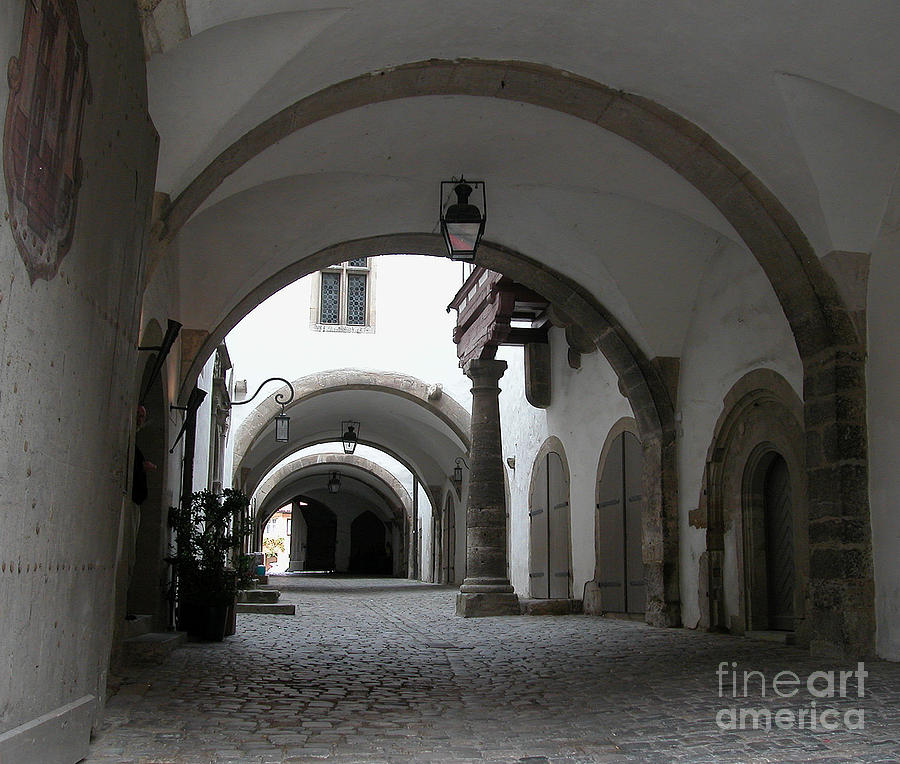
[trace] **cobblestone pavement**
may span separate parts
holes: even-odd
[[[539,616],[462,619],[453,615],[454,589],[399,580],[293,577],[276,579],[284,601],[297,603],[297,616],[240,615],[237,634],[218,644],[191,643],[177,650],[166,665],[133,670],[108,704],[104,723],[91,748],[88,764],[251,762],[501,762],[900,762],[900,664],[867,662],[863,698],[857,697],[857,677],[847,677],[846,698],[814,697],[806,687],[812,671],[855,670],[856,666],[812,659],[800,650],[775,644],[586,616]],[[732,708],[779,710],[782,724],[793,718],[793,728],[753,729],[749,716],[743,729],[722,731],[716,724],[717,711]],[[773,697],[771,680],[781,670],[795,671],[802,685],[794,698]],[[766,698],[760,697],[759,675],[752,675],[747,697],[733,698],[731,668],[737,669],[737,695],[743,695],[743,670],[761,671],[767,681]],[[828,693],[826,676],[814,680],[816,691]],[[822,729],[821,713],[830,707],[838,710],[824,717],[833,730]],[[859,723],[857,708],[864,714],[864,729],[847,729]],[[725,663],[721,698],[717,666]],[[787,694],[791,689],[787,675],[779,686]],[[809,729],[814,709],[817,729]]]

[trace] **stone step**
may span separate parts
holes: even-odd
[[[158,633],[150,632],[124,640],[123,645],[124,660],[128,663],[152,664],[165,662],[173,650],[185,643],[187,635],[183,632],[168,632]]]
[[[152,630],[153,620],[153,616],[145,614],[130,614],[125,617],[122,633],[123,639],[127,640],[148,633]]]
[[[578,614],[582,613],[582,600],[578,599],[519,599],[521,613],[524,615],[565,615]]]
[[[237,601],[241,603],[276,603],[280,597],[281,592],[276,589],[248,589],[238,591]]]
[[[236,613],[274,614],[295,615],[295,604],[279,603],[238,602],[235,607]]]

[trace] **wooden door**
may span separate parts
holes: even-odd
[[[599,581],[603,610],[614,612],[626,612],[625,560],[623,539],[624,517],[623,495],[624,489],[623,438],[620,434],[612,443],[609,449],[598,487],[598,542],[597,546]]]
[[[555,452],[550,452],[536,462],[530,511],[530,570],[531,596],[537,598],[570,598],[571,591],[569,488],[561,456]]]
[[[615,438],[609,448],[597,491],[598,527],[597,553],[598,557],[599,585],[604,609],[610,612],[641,614],[645,611],[646,600],[642,546],[642,524],[644,500],[642,490],[642,448],[637,438],[629,432],[624,432]]]
[[[550,598],[549,576],[548,502],[547,469],[547,458],[540,458],[535,466],[534,485],[530,513],[530,596],[534,598]]]
[[[766,552],[766,572],[768,594],[769,628],[779,630],[794,630],[794,573],[793,518],[789,471],[785,461],[779,454],[773,460],[767,471],[764,482],[763,499],[765,520]]]
[[[571,575],[570,568],[570,522],[569,493],[561,456],[553,451],[547,455],[548,526],[548,545],[549,597],[565,599],[571,597],[570,584]]]

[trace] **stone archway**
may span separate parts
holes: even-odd
[[[291,382],[295,395],[286,412],[318,397],[341,391],[354,390],[383,393],[401,398],[428,412],[448,428],[466,451],[469,447],[469,414],[458,402],[438,388],[409,375],[353,369],[338,369],[308,375]],[[233,480],[243,483],[241,475],[249,452],[276,415],[281,413],[281,406],[275,398],[288,392],[285,386],[259,402],[237,428],[234,440]],[[258,477],[290,453],[315,443],[312,442],[287,444],[276,453],[270,454]],[[371,444],[404,462],[384,444]],[[241,485],[249,493],[255,490],[257,484]],[[414,465],[407,465],[415,475]]]
[[[764,490],[767,471],[776,456],[784,461],[792,500],[791,514],[793,559],[792,606],[796,642],[808,645],[816,636],[810,621],[809,600],[811,553],[805,439],[802,423],[802,405],[787,381],[773,370],[757,369],[747,374],[729,390],[707,457],[701,500],[691,524],[706,526],[707,549],[701,560],[701,626],[740,634],[753,629],[768,629],[768,574],[766,558]]]
[[[640,146],[688,180],[720,210],[759,262],[772,285],[793,332],[803,362],[805,421],[811,446],[807,455],[811,503],[818,505],[816,541],[822,563],[811,572],[814,630],[824,636],[813,647],[820,652],[859,654],[873,651],[874,607],[868,497],[864,346],[835,287],[791,214],[749,169],[697,125],[655,102],[546,65],[525,62],[459,59],[419,61],[361,75],[307,96],[262,122],[222,152],[169,206],[156,228],[161,251],[225,177],[285,136],[335,114],[374,103],[426,95],[462,95],[507,99],[554,109],[597,125]],[[836,432],[844,433],[835,449],[827,446]],[[848,520],[859,530],[849,535],[845,526]],[[836,579],[832,563],[843,571]],[[663,451],[675,447],[667,443],[660,446]]]
[[[360,456],[340,453],[308,454],[283,465],[266,477],[253,492],[253,498],[256,502],[256,513],[254,517],[254,526],[261,542],[261,529],[269,516],[287,501],[292,501],[299,492],[305,478],[318,468],[327,474],[336,469],[366,474],[366,482],[385,507],[390,508],[391,517],[383,518],[389,531],[387,541],[390,546],[393,563],[392,575],[403,577],[407,574],[407,552],[412,532],[413,500],[401,482],[390,472],[380,465]],[[292,560],[299,549],[299,542],[292,539]]]
[[[647,358],[622,326],[581,286],[540,263],[509,249],[486,241],[479,247],[479,263],[533,289],[552,303],[556,322],[578,335],[579,351],[600,350],[616,372],[622,392],[628,397],[637,422],[644,451],[643,491],[647,505],[644,540],[647,587],[647,623],[659,626],[677,626],[681,622],[678,574],[678,521],[676,489],[674,410],[669,391],[658,365]],[[261,300],[295,280],[328,265],[383,252],[444,256],[442,237],[429,234],[409,234],[350,241],[329,247],[280,271],[242,300],[207,338],[184,377],[186,381],[199,372],[205,357],[234,325]],[[260,403],[238,430],[235,443],[235,472],[237,477],[244,453],[280,409],[273,394]],[[326,386],[313,375],[302,380],[320,395]],[[285,453],[271,461],[273,466]],[[337,374],[355,370],[340,370]]]

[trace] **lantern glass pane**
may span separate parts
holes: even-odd
[[[288,442],[289,438],[289,427],[290,417],[283,415],[275,416],[275,436],[276,442]]]
[[[474,252],[476,247],[481,229],[481,221],[477,222],[454,223],[446,222],[447,238],[453,253]]]

